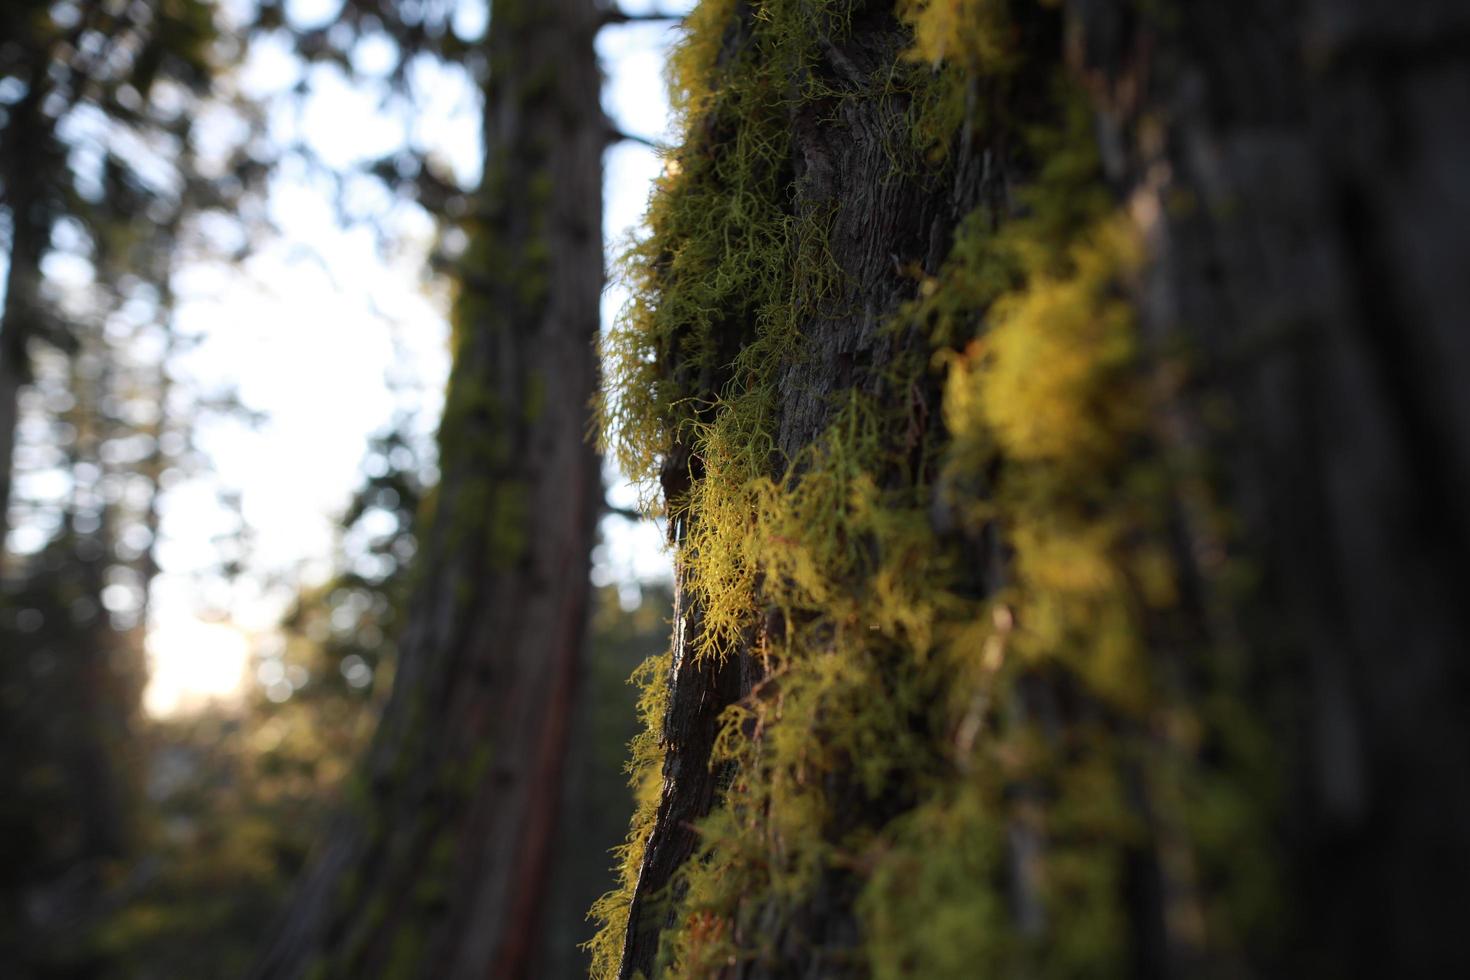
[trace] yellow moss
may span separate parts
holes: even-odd
[[[1014,43],[1009,0],[898,0],[898,14],[914,29],[912,56],[938,66],[945,64],[957,65],[969,76],[1003,73],[1015,67],[1019,54]]]
[[[990,309],[991,327],[971,352],[984,363],[967,378],[990,431],[995,435],[999,449],[1011,458],[1075,461],[1117,453],[1121,441],[1140,426],[1142,405],[1133,393],[1110,384],[1114,374],[1131,369],[1135,356],[1132,310],[1116,287],[1139,263],[1139,250],[1129,222],[1117,217],[1097,226],[1092,236],[1071,250],[1071,274],[1058,277],[1041,271],[1023,291],[1002,296]]]
[[[696,4],[686,17],[681,41],[670,54],[666,69],[670,101],[677,117],[685,123],[702,116],[709,108],[720,85],[716,78],[724,35],[738,7],[739,0],[706,0]]]
[[[598,403],[603,445],[643,490],[645,504],[652,503],[662,462],[673,443],[688,436],[688,427],[711,416],[709,397],[733,383],[732,397],[758,392],[770,366],[796,350],[798,315],[828,292],[834,275],[821,215],[790,216],[791,182],[789,111],[791,103],[807,96],[799,87],[820,33],[839,29],[835,2],[758,4],[748,39],[723,62],[718,58],[736,4],[721,0],[700,5],[689,17],[684,38],[670,57],[670,74],[685,145],[669,154],[648,208],[649,235],[629,247],[618,266],[632,298],[600,343],[606,381]],[[706,145],[705,131],[731,130],[718,147]],[[746,333],[737,349],[721,349],[737,330]]]

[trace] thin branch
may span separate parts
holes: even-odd
[[[672,23],[679,24],[683,22],[684,17],[678,14],[655,12],[639,14],[627,12],[615,8],[604,13],[599,19],[599,28],[606,26],[633,23]]]
[[[669,147],[644,136],[628,133],[611,126],[607,129],[607,136],[609,144],[620,142],[630,142],[645,146],[658,152],[665,152]]]
[[[616,506],[604,500],[604,509],[607,514],[614,516],[633,522],[640,522],[648,519],[648,516],[637,510],[633,509]]]

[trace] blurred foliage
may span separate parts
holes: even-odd
[[[374,630],[365,617],[363,630],[335,630],[324,641],[291,643],[292,663],[316,663],[323,671],[298,694],[277,705],[263,692],[239,715],[214,713],[154,724],[148,736],[150,756],[145,854],[115,874],[114,912],[102,920],[88,945],[98,977],[149,980],[232,978],[241,976],[258,950],[259,939],[282,909],[293,881],[328,822],[353,761],[371,733],[379,695],[356,689],[325,668],[368,651],[362,640]],[[616,586],[599,589],[579,723],[581,743],[591,751],[575,756],[566,775],[569,804],[551,891],[543,949],[549,975],[575,975],[586,969],[576,945],[593,931],[584,918],[586,906],[611,883],[609,850],[621,839],[629,798],[620,769],[621,748],[633,733],[635,689],[626,682],[633,665],[666,642],[671,598],[664,587],[648,588],[638,609],[622,608]],[[319,590],[302,596],[302,617],[330,616],[330,593]],[[385,646],[378,647],[375,662],[383,664]]]
[[[408,576],[402,570],[415,551],[414,519],[424,495],[423,464],[402,432],[394,429],[373,439],[361,484],[343,518],[336,574],[322,584],[302,587],[275,637],[255,663],[255,681],[244,704],[149,723],[140,738],[147,751],[147,791],[139,846],[119,870],[85,946],[94,959],[96,976],[126,978],[237,977],[249,967],[261,935],[280,911],[293,881],[333,811],[343,780],[370,736],[393,657],[392,639]]]
[[[196,463],[191,432],[199,412],[235,403],[229,392],[193,392],[175,382],[169,367],[184,343],[171,329],[173,272],[182,255],[238,250],[262,166],[255,154],[258,117],[214,83],[243,53],[240,42],[220,30],[215,5],[199,0],[117,3],[100,0],[16,1],[0,7],[0,239],[5,257],[0,343],[0,528],[18,527],[0,574],[0,696],[4,706],[0,767],[12,776],[0,815],[6,850],[0,876],[0,959],[16,976],[90,975],[91,952],[78,940],[128,882],[118,878],[141,839],[139,776],[146,747],[138,738],[138,702],[144,679],[141,624],[146,622],[161,488]],[[228,213],[232,233],[223,239],[207,233],[203,216]],[[215,137],[200,135],[206,106],[214,111]],[[231,139],[218,136],[226,116],[238,124]]]
[[[321,584],[301,588],[276,637],[255,661],[255,682],[246,701],[169,719],[139,721],[130,738],[116,742],[132,754],[108,760],[117,770],[144,774],[132,844],[99,864],[96,877],[103,897],[54,936],[33,975],[155,980],[233,978],[243,974],[257,953],[260,938],[283,910],[293,882],[324,833],[391,686],[399,614],[413,573],[414,528],[428,492],[423,461],[399,428],[373,439],[358,491],[343,516],[336,573]],[[620,770],[622,746],[634,735],[636,690],[626,682],[634,666],[666,642],[672,598],[665,587],[645,587],[637,608],[625,609],[628,589],[609,584],[595,595],[591,647],[577,714],[578,746],[564,776],[569,802],[550,898],[542,956],[556,976],[583,970],[577,945],[591,934],[584,909],[611,882],[609,851],[621,840],[628,795]],[[18,854],[46,854],[41,836],[75,833],[62,822],[48,824],[35,796],[0,807],[5,841]],[[0,597],[0,625],[13,622],[16,610],[68,595],[60,582],[36,581],[31,591]],[[42,771],[30,777],[50,793],[57,813],[87,813]],[[7,709],[25,699],[25,687],[4,687]],[[59,575],[78,565],[61,555],[51,564]],[[56,642],[76,651],[78,643],[70,632]],[[116,635],[136,647],[139,631]]]
[[[58,953],[69,960],[74,953],[53,939],[70,935],[92,910],[94,895],[104,887],[111,863],[122,859],[133,839],[137,792],[134,775],[141,771],[141,747],[128,737],[143,676],[137,630],[113,630],[100,603],[98,587],[105,553],[96,533],[81,533],[72,523],[32,560],[30,576],[6,580],[0,592],[0,770],[6,773],[7,788],[0,801],[0,959],[25,976]]]
[[[257,40],[285,29],[291,50],[313,60],[312,32],[283,28],[278,4],[231,8],[204,0],[17,0],[0,5],[0,297],[0,607],[0,769],[15,775],[0,811],[6,859],[0,874],[0,962],[22,975],[93,975],[99,959],[166,929],[156,907],[199,892],[181,860],[205,844],[179,844],[181,819],[202,842],[234,811],[300,828],[299,850],[309,834],[289,807],[319,802],[318,781],[330,783],[356,747],[378,669],[388,656],[401,569],[412,556],[410,517],[420,504],[422,463],[400,435],[384,436],[369,459],[379,461],[347,516],[353,558],[334,581],[299,597],[276,658],[261,668],[290,684],[266,684],[235,726],[250,733],[271,722],[290,751],[258,751],[222,723],[147,725],[138,710],[145,674],[143,648],[161,519],[160,498],[206,465],[194,432],[204,416],[258,422],[231,390],[202,390],[180,366],[197,339],[176,330],[174,283],[180,269],[210,259],[239,263],[265,226],[263,190],[285,149],[267,138],[269,106],[241,95],[236,73]],[[215,488],[232,525],[210,541],[218,560],[208,578],[223,587],[248,564],[250,537],[237,494]],[[232,799],[201,786],[160,797],[149,769],[192,758],[194,770],[250,784]],[[242,880],[242,914],[282,883],[275,861],[241,861],[243,843],[230,835],[229,860],[261,878],[261,892]],[[266,839],[284,856],[291,842],[247,831],[241,840]],[[99,921],[109,921],[99,947],[81,940]],[[173,964],[160,975],[192,975],[187,964]]]
[[[413,117],[414,65],[423,57],[482,81],[474,1],[350,0],[315,27],[294,23],[274,0],[238,8],[199,0],[6,0],[0,3],[0,243],[5,255],[0,344],[0,398],[18,406],[0,466],[17,477],[0,499],[0,541],[13,528],[0,571],[0,770],[10,776],[0,806],[0,974],[5,977],[198,978],[240,976],[321,833],[391,685],[399,616],[412,574],[415,520],[430,501],[430,464],[402,421],[371,444],[361,486],[344,514],[335,571],[325,582],[300,588],[275,638],[265,644],[246,703],[164,720],[145,719],[138,706],[146,675],[143,647],[165,493],[206,465],[194,431],[208,414],[259,422],[230,390],[197,390],[179,366],[197,340],[174,329],[176,275],[201,258],[242,262],[265,225],[265,190],[282,156],[305,148],[280,145],[266,129],[273,105],[251,103],[235,87],[250,46],[264,38],[283,40],[291,57],[366,81],[356,54],[364,43],[387,42],[391,64],[375,74],[383,96]],[[668,595],[655,589],[628,612],[613,587],[600,590],[580,717],[589,751],[572,762],[567,790],[597,817],[567,828],[568,856],[557,872],[555,924],[544,957],[570,956],[588,932],[582,911],[608,884],[597,875],[620,836],[626,793],[616,756],[631,734],[634,692],[624,679],[667,636]],[[468,197],[442,160],[415,143],[359,167],[403,199],[420,205],[446,233],[435,268],[458,259],[452,223],[465,217]],[[227,583],[249,565],[250,534],[237,497],[220,491],[233,526],[215,539],[215,583]],[[291,97],[306,96],[307,71]]]

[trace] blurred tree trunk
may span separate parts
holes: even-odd
[[[42,336],[72,356],[91,338],[80,324],[62,334],[41,297],[42,259],[49,249],[59,157],[54,122],[42,110],[48,52],[37,52],[26,94],[9,107],[0,140],[0,186],[10,222],[3,312],[0,316],[0,581],[6,593],[0,600],[0,699],[4,704],[7,757],[14,785],[0,822],[10,843],[0,876],[0,901],[8,925],[0,931],[0,956],[20,977],[89,976],[95,973],[94,955],[83,939],[93,924],[110,871],[134,843],[137,761],[131,736],[142,681],[141,648],[131,657],[130,638],[112,629],[102,602],[104,575],[114,541],[97,479],[86,487],[87,502],[75,476],[84,464],[99,473],[109,385],[107,353],[92,349],[103,374],[83,379],[69,360],[66,388],[75,398],[63,421],[76,437],[60,443],[58,469],[72,477],[71,497],[63,506],[61,525],[44,549],[21,560],[7,553],[21,391],[33,381],[31,344]],[[77,531],[79,514],[92,526]]]
[[[416,560],[417,581],[401,637],[392,694],[348,809],[331,830],[257,968],[257,977],[354,977],[512,978],[525,975],[534,944],[558,806],[559,777],[584,642],[590,549],[601,504],[599,463],[586,438],[587,407],[593,391],[602,271],[600,159],[606,136],[593,46],[594,8],[590,0],[558,0],[546,3],[493,3],[486,45],[489,69],[484,111],[485,173],[465,223],[469,244],[461,262],[453,331],[453,363],[440,435],[442,474]]]
[[[14,469],[14,456],[20,392],[29,379],[29,345],[39,314],[40,260],[48,244],[50,221],[37,177],[47,161],[42,149],[50,145],[51,135],[39,110],[45,87],[35,84],[9,111],[10,116],[1,140],[4,171],[0,176],[0,189],[10,217],[9,244],[3,312],[0,316],[0,569],[5,556]]]
[[[1146,371],[1188,363],[1187,383],[1165,385],[1147,425],[1171,458],[1217,461],[1208,476],[1236,521],[1229,546],[1260,578],[1247,599],[1220,575],[1219,530],[1193,507],[1194,491],[1175,485],[1169,505],[1178,610],[1144,624],[1147,663],[1191,705],[1231,698],[1226,710],[1263,730],[1280,769],[1282,798],[1258,844],[1273,851],[1281,917],[1263,933],[1207,934],[1192,910],[1212,902],[1223,883],[1181,871],[1190,848],[1210,846],[1137,803],[1145,830],[1127,845],[1124,883],[1111,898],[1132,976],[1465,975],[1470,951],[1457,932],[1470,880],[1470,620],[1460,566],[1470,543],[1470,278],[1463,269],[1470,252],[1470,6],[1451,0],[1391,4],[1368,0],[1152,5],[1092,0],[1010,5],[1023,82],[1001,87],[976,73],[955,154],[929,171],[896,169],[892,148],[908,139],[907,108],[867,80],[890,77],[914,39],[887,1],[849,4],[814,41],[812,99],[791,95],[787,215],[830,214],[830,254],[848,286],[801,313],[801,353],[775,366],[772,434],[785,460],[811,449],[852,391],[916,405],[887,448],[902,457],[915,430],[940,426],[937,382],[894,394],[883,387],[905,344],[875,327],[940,271],[961,218],[980,205],[997,220],[1030,215],[1033,199],[1017,195],[1054,161],[1018,149],[1055,67],[1085,89],[1107,191],[1148,247],[1145,269],[1130,291]],[[793,681],[781,677],[761,690],[766,648],[792,626],[773,608],[725,658],[699,657],[707,596],[691,577],[689,540],[705,515],[687,505],[706,470],[699,443],[676,435],[665,448],[664,489],[680,554],[661,791],[631,897],[619,976],[659,975],[700,941],[736,944],[720,976],[868,976],[858,897],[883,849],[846,851],[859,829],[885,827],[931,788],[895,777],[876,798],[848,770],[821,771],[826,863],[800,897],[745,892],[732,907],[677,912],[691,865],[712,860],[697,822],[761,769],[737,774],[713,752],[725,708],[742,702],[754,718]],[[1048,843],[1010,815],[1030,790],[1022,781],[1007,785],[1008,864],[996,891],[1012,931],[997,941],[1046,947],[1061,930],[1027,868],[1046,867]],[[710,344],[732,356],[755,336],[752,324],[729,318],[702,348],[660,347],[660,370],[691,403],[713,405],[734,382],[708,369]],[[1016,685],[1021,714],[1093,738],[1099,709],[1073,679],[1039,671]],[[722,113],[718,82],[706,118],[694,120],[679,160],[734,157],[743,121]],[[765,57],[757,3],[733,3],[718,29],[722,67]],[[961,546],[978,588],[993,593],[1013,580],[1012,555],[990,529]],[[1187,652],[1244,648],[1241,687],[1211,689],[1213,664]],[[954,535],[935,491],[935,549]],[[1188,762],[1203,773],[1218,765],[1210,747]],[[960,913],[919,905],[918,917]],[[1124,776],[1145,787],[1158,773]]]
[[[1324,0],[1287,4],[1264,0],[1221,7],[1191,2],[1168,22],[1130,15],[1121,4],[1071,3],[1080,38],[1076,69],[1092,80],[1103,152],[1110,178],[1129,195],[1154,257],[1138,304],[1146,342],[1153,351],[1192,350],[1200,383],[1177,394],[1162,423],[1185,452],[1207,449],[1222,463],[1222,485],[1263,578],[1258,606],[1237,626],[1264,662],[1284,655],[1251,711],[1268,719],[1288,776],[1281,828],[1291,929],[1286,965],[1302,975],[1446,976],[1470,973],[1470,955],[1455,914],[1470,898],[1470,624],[1462,566],[1470,541],[1470,282],[1464,271],[1470,245],[1470,148],[1470,6],[1451,0]],[[1181,563],[1194,582],[1210,583],[1209,554],[1197,548]],[[1227,429],[1211,431],[1209,400],[1223,395],[1236,417]],[[1159,974],[1184,975],[1189,963],[1160,952]],[[1150,114],[1166,122],[1162,140],[1146,130]]]

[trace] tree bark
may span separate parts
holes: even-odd
[[[590,549],[601,497],[597,457],[586,441],[586,412],[595,379],[594,347],[602,282],[600,161],[605,131],[594,52],[595,9],[588,0],[494,4],[486,45],[490,69],[485,102],[486,171],[475,200],[455,315],[454,358],[441,433],[441,481],[421,549],[391,696],[356,791],[360,797],[332,830],[256,971],[256,977],[339,976],[520,977],[530,961],[550,848],[573,693],[583,652]]]
[[[1470,249],[1470,194],[1455,174],[1470,173],[1470,134],[1459,120],[1470,101],[1470,8],[1455,3],[1324,0],[1290,4],[1190,5],[1167,27],[1099,2],[1070,5],[1086,43],[1076,67],[1096,81],[1099,128],[1111,177],[1133,200],[1155,255],[1139,308],[1153,348],[1187,345],[1197,351],[1202,383],[1174,405],[1182,440],[1206,443],[1228,469],[1227,492],[1265,579],[1255,619],[1242,625],[1257,649],[1290,651],[1291,673],[1277,681],[1289,707],[1272,725],[1289,770],[1284,833],[1291,904],[1299,919],[1287,962],[1294,970],[1323,975],[1458,975],[1470,969],[1452,909],[1464,908],[1470,861],[1470,677],[1463,656],[1470,630],[1458,565],[1470,538],[1470,397],[1460,379],[1470,363],[1470,281],[1458,270]],[[1233,431],[1205,437],[1200,406],[1222,392],[1236,409]],[[1163,141],[1144,140],[1140,121],[1151,112],[1166,123]],[[1184,194],[1195,204],[1170,208]]]

